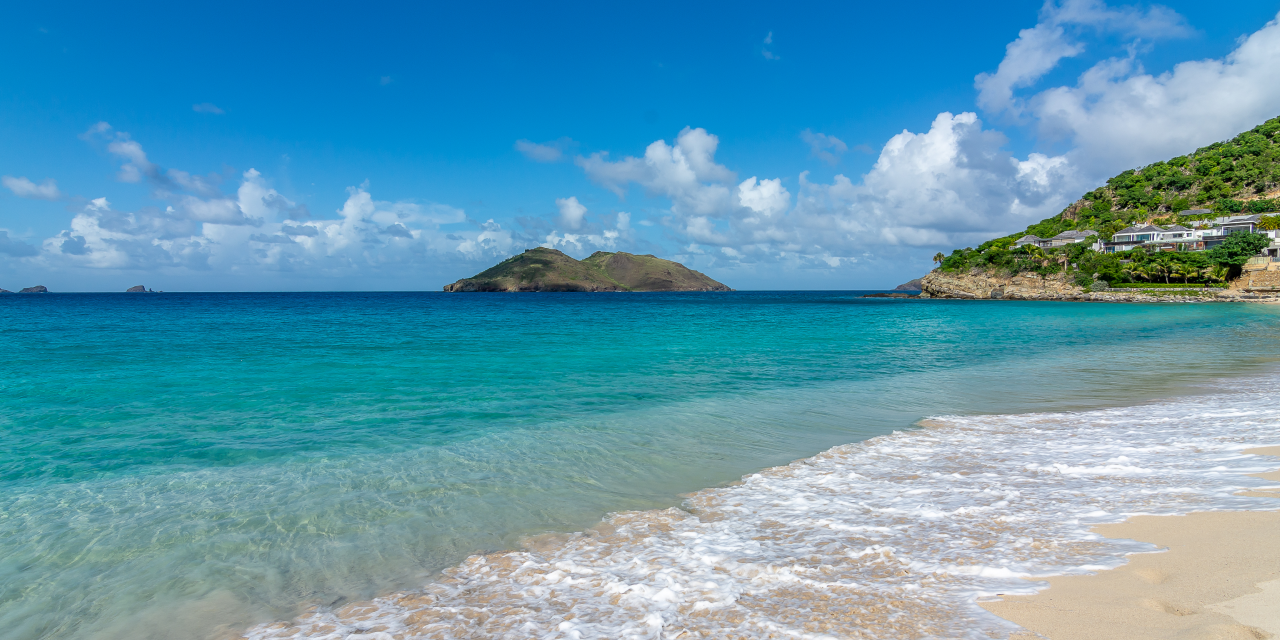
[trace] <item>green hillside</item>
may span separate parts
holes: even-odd
[[[935,256],[942,270],[954,272],[978,267],[1047,273],[1071,269],[1073,263],[1082,271],[1090,269],[1108,281],[1168,280],[1172,271],[1180,281],[1212,281],[1225,279],[1247,246],[1221,251],[1149,254],[1141,250],[1102,255],[1088,250],[1084,243],[1053,249],[1034,247],[1011,248],[1017,239],[1029,234],[1047,239],[1065,231],[1095,230],[1104,241],[1126,227],[1148,223],[1158,225],[1180,224],[1187,226],[1223,215],[1276,212],[1280,206],[1280,156],[1280,116],[1226,141],[1215,143],[1183,156],[1122,172],[1055,215],[1018,232],[983,243],[977,248],[956,249],[950,256]],[[1264,218],[1264,228],[1280,228],[1280,216]]]

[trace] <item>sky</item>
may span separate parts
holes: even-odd
[[[1280,4],[1253,2],[1130,4],[1066,0],[1049,2],[929,3],[565,3],[553,7],[511,3],[220,4],[17,3],[0,22],[0,288],[46,285],[53,291],[121,291],[136,284],[171,291],[436,290],[528,248],[548,245],[580,259],[598,250],[651,254],[681,262],[738,289],[883,289],[925,274],[933,255],[1003,236],[1050,216],[1117,173],[1224,139],[1280,114]]]

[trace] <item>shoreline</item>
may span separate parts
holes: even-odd
[[[1173,289],[1162,292],[1157,289],[1116,289],[1096,290],[1080,286],[1068,280],[1065,274],[1059,273],[1045,277],[1023,274],[1009,276],[976,271],[965,273],[945,273],[935,270],[923,277],[920,298],[931,299],[1099,302],[1120,303],[1196,303],[1221,302],[1280,303],[1280,290],[1254,288],[1251,280],[1238,279],[1231,282],[1229,288]]]
[[[1126,513],[1181,513],[1217,509],[1256,509],[1258,500],[1239,491],[1261,484],[1245,476],[1275,468],[1241,452],[1260,440],[1280,443],[1280,416],[1269,408],[1275,384],[1266,381],[1236,389],[1226,397],[1202,396],[1174,402],[1070,413],[939,417],[922,424],[924,428],[839,446],[813,457],[744,477],[739,484],[693,493],[684,509],[615,513],[588,531],[534,541],[523,550],[472,556],[424,588],[366,601],[312,609],[298,619],[251,628],[246,638],[362,638],[367,639],[533,636],[607,638],[658,632],[673,638],[754,637],[782,631],[855,638],[1008,637],[1019,629],[980,606],[987,595],[1036,593],[1030,580],[1047,575],[1077,575],[1122,566],[1128,554],[1152,551],[1149,544],[1099,536],[1089,525],[1115,522]],[[1237,418],[1203,419],[1224,411],[1251,410],[1264,427]]]
[[[981,602],[983,608],[1027,629],[1013,634],[1010,640],[1141,640],[1163,638],[1214,638],[1251,640],[1280,636],[1280,546],[1280,500],[1272,508],[1242,511],[1203,511],[1171,516],[1134,516],[1121,523],[1095,526],[1093,531],[1107,538],[1136,540],[1160,546],[1159,552],[1132,554],[1125,565],[1093,574],[1049,577],[1047,588],[1034,595],[1012,596]],[[1240,495],[1280,499],[1280,486],[1243,492]],[[1245,449],[1242,453],[1280,458],[1280,446]],[[1280,483],[1280,469],[1252,476]]]

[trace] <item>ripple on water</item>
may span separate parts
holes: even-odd
[[[695,492],[681,509],[617,513],[585,533],[530,540],[523,550],[471,557],[426,588],[335,608],[317,607],[295,620],[251,628],[247,639],[558,638],[1005,638],[1015,627],[976,606],[987,595],[1033,592],[1037,585],[1023,578],[1095,570],[1120,564],[1125,553],[1152,550],[1149,544],[1103,539],[1088,528],[1137,514],[1174,514],[1196,510],[1267,508],[1267,499],[1237,495],[1240,489],[1270,484],[1246,475],[1274,469],[1274,459],[1239,453],[1249,447],[1280,444],[1280,408],[1274,402],[1280,383],[1266,380],[1233,385],[1232,392],[1142,406],[1075,413],[933,418],[920,430],[894,433],[746,477],[739,485]]]

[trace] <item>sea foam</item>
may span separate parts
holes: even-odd
[[[255,627],[244,636],[252,640],[291,638],[365,640],[416,638],[683,638],[1003,638],[1017,627],[984,611],[977,603],[985,597],[1033,592],[1045,584],[1027,578],[1094,571],[1122,564],[1126,553],[1156,550],[1143,543],[1100,538],[1089,527],[1139,514],[1176,514],[1199,510],[1278,508],[1274,499],[1239,496],[1240,490],[1275,484],[1246,475],[1274,469],[1275,458],[1242,454],[1246,448],[1280,444],[1280,383],[1267,379],[1233,384],[1219,393],[1123,408],[1071,413],[932,418],[915,429],[831,449],[819,455],[748,476],[733,486],[704,490],[689,496],[682,509],[617,513],[585,533],[531,540],[525,550],[473,556],[425,588],[340,607],[316,607],[296,620]]]

